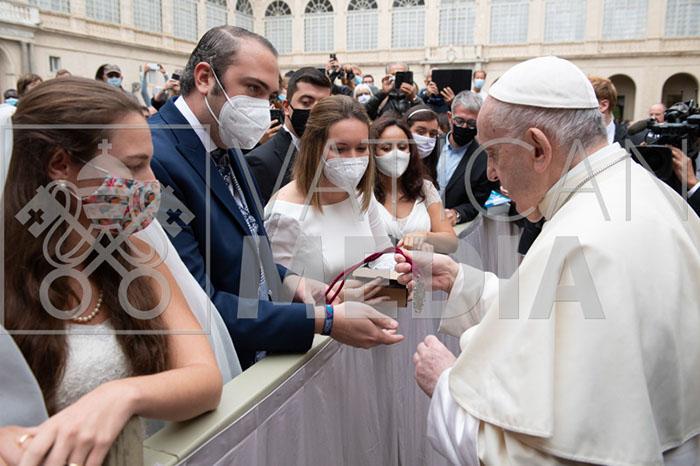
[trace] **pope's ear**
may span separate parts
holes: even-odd
[[[534,150],[533,161],[533,167],[537,172],[541,173],[546,171],[552,162],[552,147],[548,138],[539,128],[529,128],[527,131],[527,142],[532,145]]]

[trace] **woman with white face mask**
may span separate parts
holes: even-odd
[[[424,176],[425,171],[419,155],[420,148],[405,123],[391,117],[383,117],[373,123],[370,135],[372,142],[371,151],[375,159],[377,170],[377,176],[374,189],[375,196],[382,205],[380,210],[388,233],[400,247],[408,249],[419,249],[423,243],[430,243],[436,252],[451,253],[457,249],[457,237],[448,220],[442,215],[443,209],[439,194],[432,182]]]
[[[304,276],[328,283],[333,277],[346,268],[362,260],[370,254],[392,246],[379,213],[380,206],[373,196],[375,166],[369,147],[369,119],[361,104],[347,96],[330,96],[319,101],[311,112],[300,145],[301,149],[295,160],[292,181],[278,191],[265,208],[265,226],[269,236],[275,261]],[[375,268],[393,269],[393,254],[387,254],[374,263]],[[367,288],[365,298],[370,298]]]
[[[437,173],[436,169],[438,160],[440,154],[439,133],[439,126],[438,115],[429,107],[425,105],[419,105],[412,108],[407,114],[405,120],[411,132],[416,144],[415,144],[424,167],[427,176],[434,184],[436,181]]]
[[[353,91],[353,97],[359,102],[364,105],[372,98],[373,94],[371,87],[369,85],[362,83],[364,84],[358,84]]]

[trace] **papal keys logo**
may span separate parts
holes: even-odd
[[[165,277],[156,268],[164,260],[152,246],[148,252],[129,244],[129,236],[147,228],[156,218],[172,237],[195,218],[174,195],[170,187],[162,189],[157,180],[134,180],[129,169],[118,159],[108,154],[112,146],[105,140],[98,146],[102,153],[85,163],[77,177],[77,185],[65,180],[57,180],[38,188],[35,197],[15,216],[35,238],[45,234],[43,244],[44,258],[54,268],[43,280],[40,286],[40,299],[45,310],[58,319],[71,319],[83,314],[91,302],[92,288],[89,282],[90,275],[106,261],[121,277],[118,290],[119,301],[122,308],[135,318],[148,319],[160,315],[170,302],[170,291]],[[150,310],[137,309],[129,301],[127,290],[132,281],[147,276],[159,284],[162,299]],[[82,287],[82,298],[75,308],[67,310],[56,309],[49,297],[51,284],[61,278],[74,278]],[[141,239],[154,237],[149,234]]]

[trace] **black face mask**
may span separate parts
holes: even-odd
[[[460,147],[464,146],[472,142],[475,137],[477,133],[476,127],[472,127],[468,126],[463,128],[464,127],[455,126],[453,123],[452,128],[452,137],[456,145]]]
[[[306,125],[308,119],[310,114],[310,109],[295,109],[289,105],[292,110],[292,114],[290,118],[293,130],[298,137],[301,138],[304,132]]]

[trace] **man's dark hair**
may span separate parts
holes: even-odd
[[[289,80],[287,90],[287,101],[291,102],[292,99],[297,89],[297,83],[301,82],[308,83],[314,86],[324,88],[331,90],[332,85],[329,79],[322,71],[317,68],[311,67],[304,67],[294,72],[294,73]]]
[[[295,71],[296,70],[289,70],[291,71],[287,71],[284,75],[284,78],[290,78],[294,75]]]
[[[278,53],[272,44],[264,37],[239,27],[227,25],[215,27],[209,30],[202,36],[189,58],[180,80],[181,86],[181,95],[185,96],[190,94],[195,89],[194,70],[197,64],[204,62],[210,64],[218,79],[222,79],[224,72],[234,63],[243,40],[253,40],[263,45],[277,57]],[[215,87],[213,92],[218,93],[219,89]]]
[[[3,94],[3,100],[5,100],[9,98],[18,98],[18,94],[16,90],[17,89],[7,89]]]

